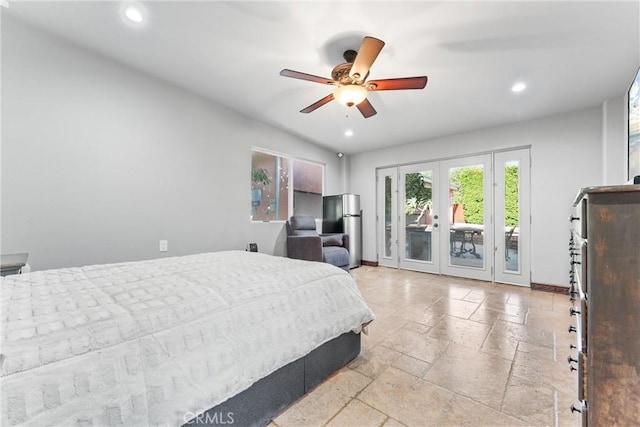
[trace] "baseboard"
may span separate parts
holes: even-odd
[[[532,282],[530,286],[532,290],[555,293],[560,294],[568,294],[569,287],[561,286],[557,285],[536,283]],[[378,267],[378,261],[373,261],[361,260],[361,266],[367,266]]]
[[[569,288],[564,286],[536,283],[532,282],[531,285],[531,289],[541,291],[562,294],[567,294]]]

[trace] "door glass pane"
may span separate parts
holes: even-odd
[[[432,212],[433,204],[432,195],[433,171],[428,170],[419,172],[405,174],[405,229],[406,237],[405,258],[415,260],[428,261],[432,261],[432,241],[431,237],[432,227]]]
[[[473,268],[484,268],[485,253],[484,242],[484,169],[483,165],[474,165],[449,169],[449,207],[450,249],[449,263],[453,266],[461,266]]]
[[[385,225],[384,248],[384,256],[388,258],[391,257],[391,250],[392,244],[391,240],[392,214],[392,182],[390,176],[385,176]]]
[[[504,202],[505,214],[505,226],[504,230],[505,252],[505,267],[507,271],[517,272],[520,271],[519,248],[519,161],[511,161],[505,163],[504,178],[505,176],[505,198]]]

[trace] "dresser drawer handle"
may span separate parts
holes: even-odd
[[[576,327],[572,326],[570,326],[568,327],[568,331],[569,333],[573,332],[577,332],[577,331]]]
[[[574,404],[571,404],[570,408],[572,413],[578,412],[579,413],[583,412],[580,409],[576,408]]]
[[[576,316],[574,315],[579,314],[581,313],[580,311],[575,309],[572,307],[570,307],[569,310],[569,315],[572,316]]]

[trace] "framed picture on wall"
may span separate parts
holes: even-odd
[[[628,93],[628,172],[629,174],[628,179],[632,179],[636,176],[640,175],[640,93],[640,69],[639,69],[632,83]]]

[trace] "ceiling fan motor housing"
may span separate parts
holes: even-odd
[[[358,78],[358,79],[350,77],[350,72],[353,65],[350,61],[339,65],[335,67],[332,71],[332,79],[340,84],[345,85],[355,84],[359,84],[365,79]]]

